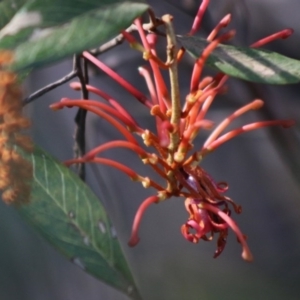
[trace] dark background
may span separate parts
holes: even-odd
[[[292,129],[261,130],[238,137],[222,147],[206,158],[202,165],[217,181],[227,181],[230,186],[228,195],[243,206],[243,214],[234,217],[248,238],[249,245],[254,255],[254,263],[248,264],[240,258],[241,248],[232,232],[224,253],[217,259],[212,258],[216,245],[215,241],[193,245],[184,240],[180,232],[180,227],[187,218],[182,199],[172,199],[149,209],[144,217],[140,231],[141,241],[135,249],[128,248],[127,243],[134,214],[140,202],[153,192],[142,188],[117,171],[106,167],[88,168],[88,180],[107,208],[110,214],[145,299],[195,300],[244,299],[299,299],[300,287],[300,235],[299,160],[297,155],[299,151],[299,84],[288,86],[269,86],[250,84],[230,78],[229,85],[230,89],[227,95],[217,98],[210,112],[210,118],[217,123],[238,107],[256,98],[263,98],[266,106],[262,112],[252,112],[235,121],[237,125],[260,119],[279,118],[294,118],[298,124]],[[22,221],[15,211],[0,203],[0,300],[93,300],[110,299],[123,300],[127,298],[82,271],[59,254]],[[231,27],[237,29],[237,35],[233,43],[237,45],[248,45],[260,38],[287,27],[292,27],[296,32],[287,40],[281,40],[271,44],[267,48],[299,60],[300,22],[299,16],[300,4],[298,0],[212,0],[201,30],[202,37],[228,12],[232,12],[233,20]],[[61,160],[72,157],[74,110],[50,111],[49,105],[64,96],[74,97],[79,95],[70,90],[67,84],[34,101],[26,109],[32,120],[32,134],[36,143]],[[139,54],[124,44],[102,56],[102,60],[146,93],[145,86],[136,69],[139,65],[144,64]],[[175,25],[178,33],[187,33],[192,23],[193,17],[200,1],[175,1],[150,1],[158,15],[169,13],[175,16]],[[103,74],[97,74],[91,82],[124,103],[143,127],[153,126],[149,112]],[[68,73],[72,65],[71,59],[32,73],[26,88],[28,94]],[[88,149],[105,141],[118,137],[118,133],[99,118],[88,115],[87,144]],[[109,151],[107,156],[126,163],[143,175],[148,175],[147,168],[139,163],[133,154],[126,150]],[[182,96],[188,91],[192,62],[187,57],[180,67],[180,80]],[[195,145],[200,147],[205,137],[201,135]]]

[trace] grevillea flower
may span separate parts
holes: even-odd
[[[12,203],[19,204],[28,202],[31,190],[30,183],[32,176],[32,165],[17,152],[16,147],[17,146],[25,151],[32,151],[32,144],[30,138],[23,133],[22,130],[28,127],[30,123],[22,114],[21,90],[17,83],[17,77],[15,73],[5,70],[8,64],[12,62],[13,58],[12,53],[8,51],[0,51],[0,189],[2,192],[2,200],[8,204]]]
[[[182,106],[178,76],[178,63],[184,51],[177,47],[171,16],[165,14],[158,23],[164,25],[166,36],[167,62],[162,62],[156,54],[155,46],[158,36],[152,33],[148,34],[144,31],[140,18],[134,21],[141,40],[141,44],[129,32],[123,31],[123,35],[133,48],[142,52],[144,58],[149,62],[150,70],[142,66],[139,70],[140,74],[144,77],[148,88],[150,97],[143,94],[102,62],[87,51],[82,53],[83,57],[109,75],[149,110],[156,122],[156,132],[152,132],[148,129],[140,126],[127,110],[119,102],[103,91],[91,85],[86,85],[86,89],[91,93],[100,96],[104,102],[88,99],[72,99],[64,98],[58,103],[51,105],[52,109],[60,109],[64,107],[79,107],[95,114],[104,119],[124,135],[125,140],[114,140],[98,146],[87,153],[82,157],[67,161],[66,165],[82,163],[97,163],[112,166],[127,174],[132,180],[139,181],[145,188],[152,187],[158,192],[144,200],[137,211],[134,221],[129,245],[133,246],[139,242],[138,230],[143,214],[149,205],[163,201],[173,196],[185,198],[185,206],[189,216],[188,220],[181,228],[182,234],[188,241],[196,243],[201,239],[207,241],[212,240],[214,235],[218,235],[215,258],[222,252],[226,244],[228,229],[232,229],[243,249],[242,256],[247,261],[252,261],[252,255],[247,245],[245,237],[231,216],[231,212],[241,213],[241,207],[236,204],[228,197],[224,195],[228,187],[226,183],[216,183],[199,164],[206,155],[227,141],[242,133],[268,126],[279,125],[287,128],[292,125],[294,121],[286,120],[280,120],[256,122],[224,133],[229,124],[238,117],[251,110],[259,109],[263,105],[263,101],[258,99],[238,109],[216,126],[212,121],[206,119],[207,112],[212,102],[218,94],[224,92],[227,78],[224,74],[219,74],[215,77],[200,78],[205,63],[210,54],[220,43],[231,39],[234,35],[234,30],[220,35],[219,31],[231,21],[229,15],[222,19],[209,35],[207,39],[209,43],[195,63],[191,78],[190,90]],[[141,176],[129,167],[110,159],[99,157],[102,152],[115,147],[128,148],[135,152],[141,159],[143,163],[148,165],[156,171],[166,182],[166,186],[161,186],[150,178]],[[212,130],[202,148],[193,150],[193,142],[200,130]],[[190,33],[194,34],[198,29],[205,10],[209,2],[204,0],[201,5]],[[277,38],[281,38],[291,34],[291,30],[286,30],[258,42],[253,45],[257,47]],[[162,68],[169,71],[170,85],[169,91],[161,73]],[[77,91],[81,88],[80,83],[74,82],[70,86]],[[147,151],[139,145],[140,140],[148,147]]]

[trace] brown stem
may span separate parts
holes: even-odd
[[[74,153],[74,157],[76,158],[84,156],[85,152],[85,136],[86,118],[87,110],[80,108],[77,113],[75,117],[75,125],[74,140],[75,140],[73,148]],[[86,88],[86,84],[88,84],[87,67],[85,60],[84,63],[84,69],[82,69],[81,62],[81,57],[78,55],[74,55],[74,69],[77,70],[77,75],[81,85],[81,94],[82,99],[88,99],[88,91]],[[85,179],[85,164],[78,164],[76,171],[79,177],[83,180]]]

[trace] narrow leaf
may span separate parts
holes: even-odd
[[[15,50],[15,61],[12,68],[18,71],[29,68],[42,66],[42,65],[60,60],[75,53],[79,53],[84,50],[96,47],[117,35],[123,29],[129,26],[135,18],[139,16],[147,10],[148,5],[142,3],[130,1],[114,4],[121,1],[109,1],[110,5],[102,6],[97,9],[90,9],[84,13],[79,14],[80,10],[73,6],[68,0],[68,5],[64,4],[66,11],[63,16],[61,15],[64,11],[60,5],[54,6],[43,4],[45,7],[42,11],[36,10],[22,10],[14,17],[12,21],[0,31],[0,48],[7,48]],[[49,19],[46,15],[53,15],[57,16]],[[76,0],[74,4],[84,2]],[[96,5],[94,0],[92,7]],[[108,0],[103,3],[107,4]]]
[[[91,11],[107,7],[111,5],[126,3],[127,2],[123,0],[83,0],[30,0],[26,4],[18,14],[29,13],[35,12],[39,14],[41,20],[40,27],[49,27],[65,23],[72,19],[85,13]],[[146,1],[140,0],[129,1],[127,3],[134,2],[139,3],[143,3]]]
[[[120,290],[133,299],[141,299],[136,288],[131,274],[124,256],[121,249],[114,230],[103,207],[98,199],[87,186],[72,172],[40,149],[36,149],[31,155],[25,155],[32,162],[33,170],[32,194],[30,203],[22,206],[18,209],[22,216],[38,230],[44,237],[73,262],[86,271],[99,279]]]
[[[278,85],[295,83],[300,82],[300,61],[286,57],[277,53],[265,50],[242,47],[235,47],[233,46],[220,44],[213,52],[207,60],[207,65],[212,67],[228,75],[253,82],[268,84],[278,84]],[[198,37],[184,36],[177,36],[178,40],[182,46],[186,48],[191,55],[196,58],[200,57],[201,53],[208,44],[206,40]]]

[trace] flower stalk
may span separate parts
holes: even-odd
[[[177,148],[180,139],[179,132],[179,126],[181,115],[181,110],[180,95],[178,78],[177,63],[177,55],[178,51],[177,46],[176,39],[172,22],[172,17],[169,15],[165,15],[161,18],[164,22],[166,30],[166,34],[167,46],[166,45],[167,53],[167,61],[166,63],[169,67],[169,74],[171,90],[171,104],[172,106],[170,122],[174,128],[170,134],[170,141],[169,148],[172,153]],[[170,157],[170,164],[174,160],[172,155]]]

